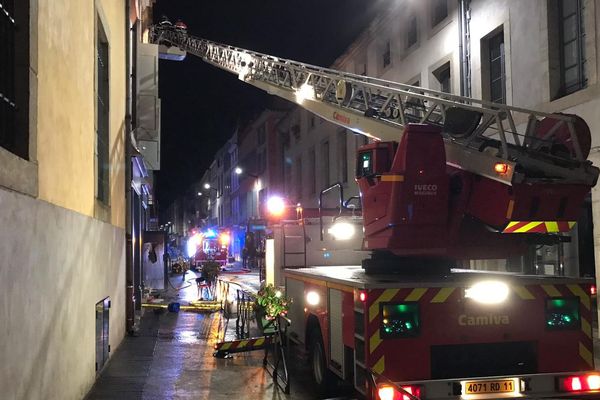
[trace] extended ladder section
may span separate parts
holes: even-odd
[[[450,165],[507,184],[529,182],[546,182],[594,185],[599,171],[586,160],[590,150],[591,140],[589,129],[583,120],[575,116],[560,114],[551,114],[449,94],[432,90],[315,66],[230,46],[191,36],[184,31],[167,26],[154,26],[152,37],[154,43],[172,45],[201,58],[208,63],[235,74],[243,81],[274,95],[287,99],[331,122],[380,141],[401,141],[404,126],[409,123],[423,123],[442,126],[446,152],[446,162]],[[499,172],[496,165],[503,162],[503,169]]]

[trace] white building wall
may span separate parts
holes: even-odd
[[[95,304],[108,296],[114,306],[110,310],[110,330],[109,341],[114,352],[125,334],[125,243],[125,233],[122,229],[70,210],[11,191],[0,190],[0,253],[3,257],[0,263],[0,333],[0,385],[3,399],[82,399],[95,380]]]

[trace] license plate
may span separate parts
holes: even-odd
[[[518,389],[515,386],[515,379],[504,379],[502,380],[478,381],[468,381],[463,383],[463,394],[488,394],[503,393],[514,392]]]

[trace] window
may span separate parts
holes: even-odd
[[[296,190],[296,196],[297,200],[303,199],[302,198],[303,190],[302,192],[303,185],[302,164],[302,159],[299,155],[296,160],[295,172],[296,172],[295,186]]]
[[[321,169],[322,173],[322,185],[321,189],[325,189],[325,188],[329,187],[330,172],[329,167],[329,140],[322,143],[321,153],[322,167]]]
[[[348,183],[348,169],[347,146],[347,138],[348,134],[345,129],[338,132],[337,137],[338,152],[337,156],[338,164],[338,173],[339,181],[343,183]]]
[[[266,153],[264,149],[257,151],[257,174],[261,174],[265,172],[266,168],[267,161],[266,158],[267,158]]]
[[[450,62],[447,62],[433,72],[434,77],[435,77],[439,84],[439,90],[446,93],[451,93],[450,80]]]
[[[406,31],[406,49],[410,48],[411,47],[417,43],[417,19],[416,15],[411,15],[408,20],[407,22]]]
[[[315,149],[313,146],[309,151],[308,155],[309,169],[308,173],[309,175],[309,194],[315,194],[316,192],[316,160]]]
[[[287,195],[291,195],[292,187],[293,189],[292,176],[292,162],[290,158],[286,157],[284,161],[284,177],[285,181],[284,182]]]
[[[385,43],[382,56],[383,66],[383,68],[385,68],[391,64],[391,44],[389,40]]]
[[[265,143],[266,137],[266,129],[265,124],[260,125],[257,130],[257,135],[258,145]]]
[[[356,61],[355,68],[355,73],[359,75],[366,76],[367,74],[367,63],[364,59],[363,61],[357,62]]]
[[[497,103],[506,103],[505,81],[505,64],[504,41],[504,32],[501,31],[488,39],[489,49],[489,62],[490,70],[489,74],[490,78],[489,80],[490,100]]]
[[[24,159],[29,159],[29,126],[28,122],[29,116],[28,112],[29,96],[29,1],[21,0],[0,0],[0,146]]]
[[[431,26],[434,27],[444,20],[448,15],[448,7],[447,0],[431,0],[431,17],[432,21]]]
[[[567,95],[577,91],[585,87],[586,83],[584,67],[585,61],[584,49],[583,0],[560,0],[558,3],[560,63],[560,79],[559,96]]]
[[[97,45],[96,97],[96,156],[97,178],[97,199],[105,205],[109,205],[110,194],[109,191],[110,170],[109,155],[109,52],[109,44],[99,19],[98,20]]]

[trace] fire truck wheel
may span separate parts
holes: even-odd
[[[313,379],[320,394],[327,394],[331,381],[331,377],[326,365],[326,359],[322,337],[319,329],[312,329],[310,336],[310,363],[312,371]]]

